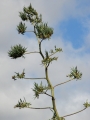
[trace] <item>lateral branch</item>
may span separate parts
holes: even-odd
[[[72,79],[73,81],[73,78],[69,80],[56,85],[52,88],[56,88],[54,87],[64,84],[71,81]]]
[[[62,116],[63,117],[64,117],[70,116],[76,114],[85,110],[87,108],[85,108],[79,111],[68,115]]]
[[[54,109],[50,107],[40,108],[28,107],[26,108],[37,109]]]
[[[40,53],[36,51],[34,52],[26,52],[23,54],[27,54],[36,53]]]
[[[54,97],[52,96],[45,92],[44,92],[40,94],[45,94],[51,97]],[[54,98],[54,99],[55,99],[56,98]]]
[[[23,78],[26,79],[47,79],[45,78]]]

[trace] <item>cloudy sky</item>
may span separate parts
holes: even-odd
[[[19,58],[15,60],[11,59],[8,55],[8,51],[10,50],[10,47],[19,44],[27,48],[28,52],[38,51],[38,43],[36,37],[33,33],[29,33],[24,35],[18,34],[17,29],[16,31],[17,26],[21,20],[19,17],[19,13],[25,5],[27,7],[31,3],[34,8],[36,9],[39,14],[42,14],[43,22],[47,22],[49,26],[54,29],[54,33],[49,41],[48,40],[42,41],[42,51],[44,55],[46,50],[50,51],[55,45],[63,49],[63,52],[53,55],[58,57],[58,61],[54,61],[50,64],[48,72],[49,72],[49,77],[51,81],[53,86],[59,83],[69,80],[66,76],[70,73],[70,68],[77,66],[79,70],[83,73],[82,79],[77,81],[75,80],[57,87],[55,89],[55,93],[56,105],[59,115],[62,116],[76,112],[84,108],[83,104],[87,99],[89,103],[90,101],[90,44],[90,0],[32,0],[2,0],[0,3],[0,61],[0,120],[28,120],[32,119],[37,120],[43,119],[44,120],[48,120],[53,116],[52,112],[48,109],[44,110],[28,109],[17,109],[19,108],[14,109],[14,105],[18,102],[19,99],[25,97],[27,101],[31,103],[33,107],[52,107],[51,98],[45,95],[40,95],[39,99],[33,99],[34,93],[31,88],[33,88],[34,82],[40,83],[42,81],[44,86],[48,84],[44,79],[40,80],[19,80],[13,81],[12,76],[17,72],[21,73],[24,68],[25,70],[25,77],[45,77],[44,67],[40,65],[42,59],[39,54],[33,54],[25,55],[25,59],[23,58]],[[81,120],[90,119],[90,107],[84,111],[78,114],[64,118],[67,120],[72,120],[70,119],[77,120],[75,119]],[[33,30],[33,27],[28,21],[27,26],[27,30]],[[50,91],[47,92],[50,94]]]

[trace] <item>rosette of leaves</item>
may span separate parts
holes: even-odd
[[[50,38],[53,33],[53,29],[47,26],[47,23],[43,23],[41,22],[40,24],[36,24],[35,29],[36,27],[36,34],[38,37],[39,38],[44,40],[45,39],[50,39]]]
[[[45,90],[46,86],[44,87],[43,85],[42,87],[42,82],[41,80],[40,86],[36,83],[34,83],[34,89],[31,89],[34,91],[35,95],[34,94],[35,98],[39,98],[39,94],[43,93],[44,89]]]
[[[51,53],[60,52],[62,51],[62,48],[56,48],[56,45],[55,47],[55,52],[51,49],[50,52]]]
[[[59,58],[57,57],[50,58],[47,51],[45,51],[46,55],[46,58],[42,60],[42,64],[47,65],[51,64],[49,63],[52,62],[53,60],[57,60]]]
[[[86,108],[90,107],[90,102],[89,104],[86,100],[86,103],[83,104],[85,108]]]
[[[49,65],[51,61],[52,63],[53,60],[57,60],[58,58],[59,57],[54,57],[52,58],[44,58],[46,59],[42,60],[42,64],[47,65]]]
[[[27,107],[26,108],[30,107],[31,104],[26,102],[25,97],[23,101],[20,99],[21,100],[17,102],[19,103],[15,105],[14,108],[18,107],[19,109],[23,108]]]
[[[77,65],[76,67],[71,69],[71,73],[66,77],[71,77],[69,78],[73,77],[75,79],[81,79],[82,75],[82,73],[77,70]]]
[[[30,3],[29,7],[26,8],[26,7],[23,8],[23,12],[19,12],[19,15],[23,21],[25,21],[29,20],[32,24],[35,23],[36,24],[42,22],[42,16],[40,15],[39,17],[37,11],[33,8],[31,4]]]
[[[17,78],[21,79],[25,77],[25,73],[23,69],[23,72],[21,74],[14,72],[18,75],[14,76],[16,75],[12,76],[12,79],[17,80],[16,78]]]
[[[31,14],[33,16],[34,15],[38,15],[38,14],[34,8],[32,7],[31,2],[29,6],[29,7],[26,8],[25,6],[23,9],[23,11],[28,14]]]
[[[8,52],[9,57],[12,57],[10,58],[15,59],[22,56],[23,57],[25,56],[23,56],[26,51],[27,48],[24,47],[19,44],[20,45],[16,45],[12,47],[11,46],[11,50]]]
[[[20,22],[18,26],[17,25],[17,30],[19,34],[20,34],[20,33],[24,35],[25,32],[27,27],[26,28],[25,23]],[[24,18],[22,19],[25,19],[25,14],[24,16],[23,14]]]
[[[57,52],[61,52],[62,50],[62,48],[56,48],[56,45],[55,47],[55,51]]]
[[[23,14],[23,12],[19,12],[19,15],[23,21],[27,20],[26,21],[28,20],[27,14],[24,12]]]

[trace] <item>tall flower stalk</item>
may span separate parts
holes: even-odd
[[[16,105],[15,104],[14,108],[18,108],[17,107],[21,109],[22,108],[39,109],[50,109],[53,113],[53,115],[51,119],[48,120],[65,120],[65,117],[78,113],[84,110],[89,107],[90,107],[90,103],[87,102],[82,105],[84,105],[84,109],[74,113],[67,115],[63,116],[59,115],[58,110],[57,112],[56,102],[54,94],[54,88],[58,86],[66,83],[76,79],[77,80],[81,79],[82,75],[83,74],[79,71],[78,70],[76,65],[76,67],[71,69],[71,71],[69,75],[66,76],[70,78],[70,79],[62,83],[60,83],[54,86],[52,84],[48,74],[48,68],[51,62],[58,59],[58,57],[51,57],[58,52],[62,52],[62,48],[58,48],[55,46],[54,50],[52,49],[49,51],[51,52],[45,51],[45,55],[42,53],[41,44],[43,41],[44,40],[50,40],[50,39],[53,34],[53,28],[49,27],[47,23],[43,23],[42,20],[42,14],[38,15],[38,12],[33,8],[31,4],[27,7],[24,7],[23,10],[23,12],[19,12],[19,16],[22,20],[17,27],[17,29],[18,33],[24,35],[25,32],[33,32],[35,35],[37,39],[39,47],[39,50],[37,51],[31,52],[27,52],[26,48],[21,45],[21,44],[13,46],[8,52],[9,57],[13,58],[11,59],[16,59],[20,57],[24,57],[25,54],[37,53],[41,55],[42,59],[41,63],[44,67],[45,71],[45,77],[41,78],[29,78],[25,77],[25,72],[23,69],[22,73],[19,73],[15,72],[15,75],[12,76],[12,79],[16,80],[19,79],[25,79],[25,80],[29,79],[33,80],[34,79],[45,79],[47,82],[47,86],[44,86],[41,81],[40,85],[36,84],[38,83],[34,83],[34,88],[32,89],[34,93],[35,98],[37,98],[38,99],[40,94],[44,94],[49,96],[50,98],[51,96],[52,106],[52,107],[37,108],[31,107],[31,103],[27,102],[26,103],[26,99],[22,100],[20,97],[20,99]],[[30,22],[33,26],[33,30],[32,31],[28,31],[26,30],[27,28],[24,22],[23,24],[22,21]],[[48,94],[47,91],[50,90],[51,92],[51,94]]]

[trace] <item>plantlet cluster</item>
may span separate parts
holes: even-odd
[[[8,53],[8,55],[14,59],[15,59],[22,56],[23,57],[25,56],[23,56],[26,51],[27,48],[26,48],[19,44],[20,45],[18,45],[11,47],[11,49]]]
[[[42,60],[41,62],[45,69],[45,77],[41,78],[27,78],[25,77],[25,73],[24,69],[23,72],[21,74],[16,72],[14,76],[12,76],[12,79],[16,80],[19,79],[45,79],[47,81],[47,85],[45,86],[43,86],[42,81],[39,86],[37,83],[34,83],[34,88],[32,88],[32,89],[34,93],[35,98],[39,98],[39,95],[42,94],[49,95],[47,96],[51,97],[52,103],[52,107],[36,108],[31,107],[31,103],[26,102],[26,99],[18,101],[18,103],[13,107],[16,108],[22,108],[39,109],[50,109],[53,113],[53,115],[51,119],[48,120],[65,120],[65,117],[73,115],[78,113],[84,110],[89,107],[90,107],[90,103],[87,102],[83,104],[85,108],[79,111],[68,115],[62,116],[60,116],[57,110],[55,100],[54,91],[55,87],[59,86],[60,85],[64,84],[68,82],[76,79],[77,80],[81,79],[82,75],[82,74],[77,68],[77,66],[71,69],[71,71],[69,75],[66,76],[70,78],[69,80],[62,83],[56,84],[58,85],[53,86],[50,79],[49,80],[48,72],[48,68],[51,62],[58,59],[58,57],[51,57],[58,52],[62,52],[62,48],[57,48],[55,45],[55,50],[52,50],[51,48],[50,52],[46,51],[45,52],[45,56],[42,52],[41,47],[41,42],[42,44],[43,40],[50,39],[53,33],[53,29],[46,24],[48,23],[43,23],[42,20],[42,15],[38,15],[37,11],[33,8],[31,4],[27,7],[24,7],[23,10],[23,12],[19,12],[19,15],[22,20],[23,21],[29,21],[33,26],[33,31],[26,31],[27,27],[26,27],[25,23],[20,22],[17,28],[18,33],[23,34],[23,36],[25,32],[33,32],[35,35],[38,41],[39,49],[39,51],[31,52],[27,52],[26,49],[28,48],[23,47],[21,44],[11,47],[11,50],[9,50],[8,54],[10,58],[17,59],[19,57],[24,57],[23,55],[27,54],[36,53],[40,54],[42,58]],[[46,92],[49,90],[51,91],[51,95]]]
[[[14,108],[19,107],[19,109],[24,108],[29,108],[31,104],[26,102],[26,101],[25,97],[24,100],[19,99],[21,100],[17,102],[19,103],[15,105]]]

